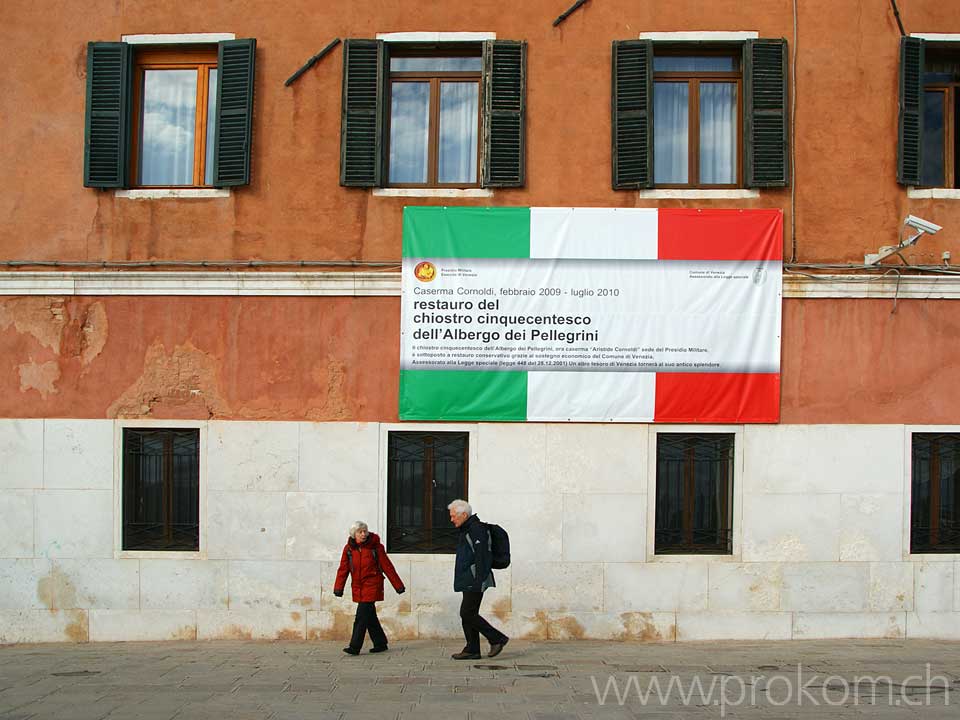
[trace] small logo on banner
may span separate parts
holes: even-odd
[[[422,282],[430,282],[434,280],[437,274],[437,270],[435,265],[428,261],[422,261],[415,266],[414,271],[415,277]]]

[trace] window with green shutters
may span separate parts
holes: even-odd
[[[781,187],[789,182],[786,74],[786,43],[782,40],[751,40],[725,43],[657,42],[645,40],[614,41],[612,53],[612,180],[614,189]]]
[[[454,188],[523,186],[525,174],[525,139],[526,43],[513,41],[486,41],[478,43],[435,43],[428,46],[415,43],[389,43],[381,40],[347,39],[344,50],[341,138],[341,185],[359,187]]]
[[[250,176],[255,40],[244,39],[199,46],[146,46],[123,43],[92,43],[88,44],[87,93],[84,159],[84,186],[99,188],[229,187],[249,184]]]

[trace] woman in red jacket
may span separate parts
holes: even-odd
[[[357,520],[350,528],[348,540],[345,545],[334,585],[334,596],[342,597],[347,576],[351,575],[352,599],[358,604],[350,644],[342,650],[351,655],[359,655],[367,631],[373,644],[372,653],[384,652],[388,649],[387,638],[377,616],[375,602],[384,600],[384,572],[399,595],[405,592],[405,588],[377,534],[369,532],[367,524]]]

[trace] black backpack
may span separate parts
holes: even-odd
[[[510,564],[510,545],[509,536],[505,529],[496,524],[489,523],[485,523],[489,535],[490,543],[491,565],[492,569],[506,569]]]

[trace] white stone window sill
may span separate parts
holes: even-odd
[[[185,188],[181,189],[169,188],[159,188],[155,189],[116,190],[115,196],[119,198],[138,200],[167,199],[202,199],[225,198],[230,197],[230,191],[227,187],[222,189],[212,188],[208,189],[202,188]]]
[[[372,195],[381,197],[446,198],[491,198],[494,194],[493,190],[480,188],[468,189],[426,188],[375,188]]]
[[[654,189],[650,190],[639,190],[640,199],[693,199],[697,200],[704,199],[756,199],[760,197],[760,191],[756,189]]]
[[[915,199],[960,199],[960,189],[940,188],[922,188],[908,187],[907,192],[908,198]]]
[[[156,551],[134,550],[120,550],[115,552],[115,559],[144,559],[167,560],[208,560],[206,552],[198,551]]]

